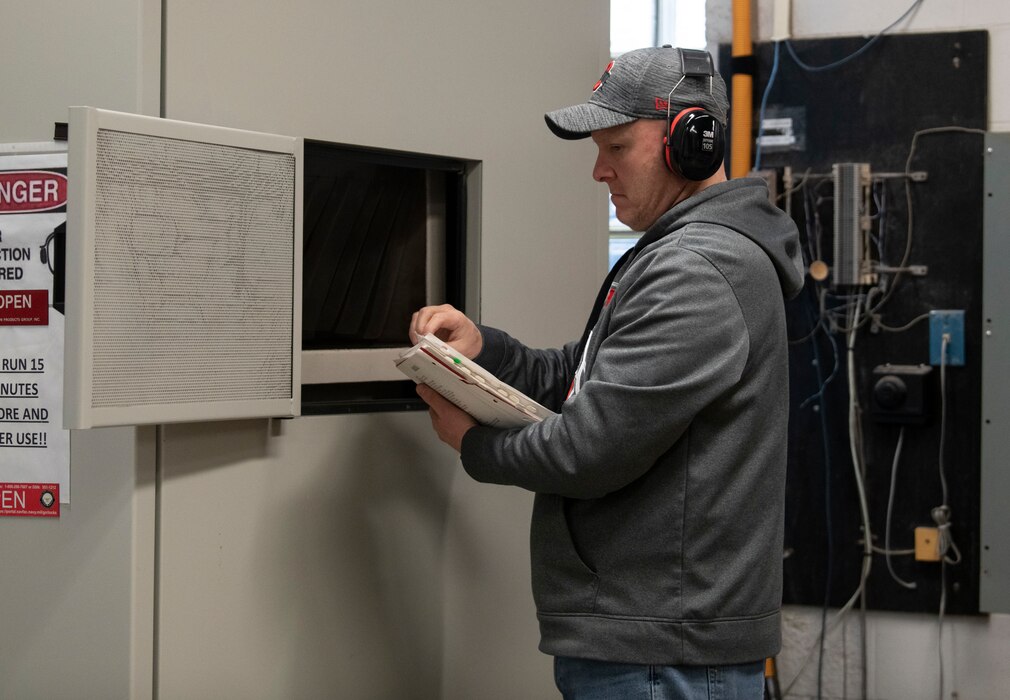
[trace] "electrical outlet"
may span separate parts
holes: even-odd
[[[914,529],[915,553],[915,561],[931,561],[935,562],[940,560],[939,546],[939,532],[937,527],[917,527]]]
[[[930,334],[930,365],[937,366],[944,364],[951,366],[963,366],[965,362],[964,335],[964,310],[931,310],[929,314]],[[948,336],[945,361],[943,361],[943,340],[944,335]]]

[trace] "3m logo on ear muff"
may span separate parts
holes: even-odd
[[[593,87],[593,91],[594,93],[598,90],[603,86],[610,76],[615,63],[612,59],[606,67],[601,77],[595,84]]]
[[[719,120],[701,107],[691,107],[681,111],[670,121],[668,134],[664,139],[664,160],[669,169],[690,180],[698,181],[705,180],[716,172],[723,164],[725,145],[725,139],[722,126]]]

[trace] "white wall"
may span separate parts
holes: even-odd
[[[918,700],[939,697],[941,656],[938,616],[870,612],[867,621],[867,695],[874,700]],[[1010,615],[995,615],[979,617],[945,617],[942,636],[943,697],[961,700],[997,700],[1010,697]],[[1010,4],[1003,0],[925,0],[916,12],[894,31],[918,33],[967,29],[988,29],[990,33],[989,128],[994,131],[1010,131]],[[842,3],[813,0],[792,1],[792,37],[798,39],[829,36],[872,35],[901,16],[912,4],[911,0],[854,0]],[[793,607],[786,610],[784,630],[785,647],[777,661],[783,688],[791,688],[790,698],[801,700],[817,697],[817,651],[820,620],[820,609]],[[846,624],[829,637],[825,653],[822,696],[826,700],[845,697],[862,697],[863,666],[858,615],[850,615]],[[710,45],[731,42],[731,0],[709,0],[707,32]],[[753,11],[754,41],[771,40],[773,0],[758,0]]]

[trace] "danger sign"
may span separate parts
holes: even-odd
[[[52,171],[27,171],[0,171],[0,213],[37,212],[56,209],[65,205],[67,200],[67,178],[63,173]]]
[[[71,502],[69,431],[62,429],[58,418],[63,412],[63,363],[66,214],[68,188],[66,152],[57,146],[53,152],[38,152],[38,143],[22,146],[32,152],[21,153],[22,144],[5,144],[0,153],[0,516],[59,517],[62,505]]]

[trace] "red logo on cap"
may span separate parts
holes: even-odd
[[[605,69],[603,74],[599,80],[595,84],[593,88],[594,93],[602,87],[609,77],[613,68],[615,61],[611,60]]]

